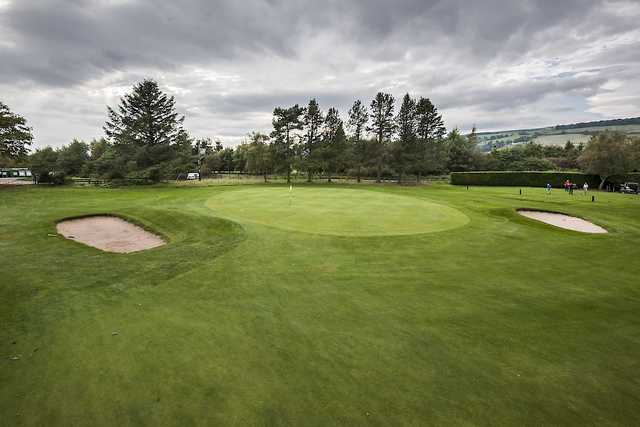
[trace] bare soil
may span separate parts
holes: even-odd
[[[136,225],[114,216],[92,216],[83,218],[66,220],[57,224],[57,231],[66,238],[109,252],[124,253],[130,253],[153,248],[167,244],[162,238]]]

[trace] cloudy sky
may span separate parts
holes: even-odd
[[[251,130],[269,131],[273,107],[307,103],[310,97],[316,97],[323,108],[336,105],[344,115],[356,97],[368,104],[378,90],[392,92],[398,99],[405,93],[430,97],[443,113],[447,127],[469,128],[475,124],[480,131],[540,126],[608,118],[640,116],[640,1],[575,0],[364,0],[360,1],[198,0],[0,0],[0,100],[27,118],[34,129],[37,146],[66,144],[73,138],[89,139],[101,136],[107,105],[115,105],[134,83],[146,77],[157,79],[164,90],[175,96],[179,110],[186,115],[185,125],[193,135],[216,137],[233,145]]]

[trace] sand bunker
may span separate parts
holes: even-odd
[[[526,217],[546,223],[555,226],[562,228],[585,233],[593,233],[598,234],[607,233],[607,230],[597,225],[583,219],[563,214],[539,211],[531,210],[518,210],[518,213]]]
[[[108,252],[125,253],[135,252],[164,245],[165,241],[158,236],[120,218],[112,216],[92,216],[83,218],[66,220],[57,224],[57,231],[65,237]]]

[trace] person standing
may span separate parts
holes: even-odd
[[[546,186],[546,193],[550,194],[548,193],[550,193],[552,188],[550,183],[547,183]]]
[[[585,194],[585,196],[588,192],[589,186],[587,182],[586,181],[583,185],[583,190]]]

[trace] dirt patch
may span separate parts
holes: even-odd
[[[106,216],[94,216],[67,220],[57,223],[57,231],[66,238],[109,252],[128,253],[149,249],[167,244],[162,238],[138,226],[117,217]]]
[[[608,233],[607,230],[595,224],[580,218],[558,213],[530,210],[518,210],[518,213],[528,218],[543,222],[561,228],[586,233],[599,234]]]

